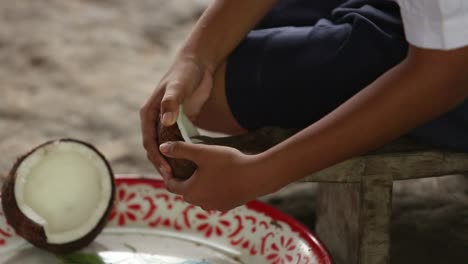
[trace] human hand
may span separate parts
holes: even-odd
[[[184,104],[184,113],[192,120],[194,120],[209,97],[212,89],[213,81],[213,69],[205,63],[203,63],[197,58],[193,56],[179,56],[169,70],[164,76],[151,96],[143,106],[140,111],[141,126],[143,139],[143,145],[146,150],[148,158],[159,172],[166,177],[171,174],[171,168],[167,162],[158,151],[159,142],[157,131],[157,122],[161,122],[165,126],[173,125],[176,121],[179,113],[179,105]]]
[[[163,154],[170,157],[191,160],[197,164],[198,168],[190,178],[184,181],[179,180],[172,177],[165,177],[166,188],[171,192],[182,195],[187,202],[201,207],[206,210],[214,210],[225,211],[241,205],[260,196],[267,194],[276,190],[274,186],[274,178],[269,176],[262,167],[266,164],[260,159],[258,155],[246,155],[235,149],[227,147],[185,143],[186,142],[169,142],[161,145],[160,149]]]

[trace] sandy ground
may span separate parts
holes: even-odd
[[[121,0],[40,0],[8,1],[0,1],[0,150],[2,154],[0,161],[0,174],[8,171],[16,157],[40,143],[55,138],[72,137],[93,143],[108,157],[116,173],[149,174],[154,173],[141,146],[138,112],[140,106],[151,92],[166,69],[183,38],[204,7],[204,1],[178,0],[139,0],[135,1]],[[394,216],[392,254],[392,263],[415,263],[436,264],[468,263],[468,182],[467,178],[454,176],[437,179],[429,179],[395,184]],[[312,228],[314,221],[314,206],[313,201],[315,184],[294,184],[278,193],[262,199],[288,213]]]
[[[97,145],[111,160],[116,171],[145,173],[153,171],[146,160],[140,141],[138,109],[149,95],[166,69],[181,37],[185,35],[188,26],[204,7],[196,1],[181,0],[177,1],[148,0],[144,1],[102,0],[63,1],[59,0],[0,1],[0,120],[0,148],[6,153],[0,161],[0,171],[6,171],[17,155],[37,144],[53,138],[70,137],[82,139]]]

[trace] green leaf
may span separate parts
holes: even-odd
[[[106,264],[103,260],[98,254],[94,253],[83,253],[79,252],[81,253],[74,253],[63,255],[56,256],[60,259],[60,260],[62,264]]]

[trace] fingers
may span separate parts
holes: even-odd
[[[143,137],[143,144],[147,152],[148,157],[155,167],[165,176],[170,176],[171,168],[159,151],[158,147],[157,122],[161,122],[163,126],[171,126],[176,122],[179,114],[179,107],[183,102],[185,97],[189,97],[193,92],[196,87],[198,87],[202,79],[200,67],[190,60],[183,60],[174,64],[169,73],[164,78],[156,91],[142,108],[140,112],[142,133]]]
[[[173,125],[176,121],[179,113],[179,107],[182,103],[184,96],[184,92],[185,86],[180,82],[172,82],[167,85],[165,91],[164,95],[162,99],[161,104],[162,124],[165,126],[169,126]]]
[[[187,183],[184,181],[179,180],[172,177],[168,177],[170,178],[165,179],[165,186],[168,191],[172,193],[180,195],[184,195],[186,191],[187,187]]]
[[[184,201],[188,203],[197,206],[201,206],[203,210],[207,207],[205,203],[201,202],[196,199],[193,198],[190,193],[190,185],[189,180],[182,181],[174,178],[171,178],[165,181],[165,188],[171,193],[183,196]]]
[[[203,157],[207,157],[206,155],[211,152],[209,148],[216,148],[216,146],[208,146],[200,144],[193,144],[180,141],[175,142],[167,142],[160,145],[160,151],[166,156],[179,159],[183,159],[190,160],[198,164],[203,163]]]
[[[158,146],[159,146],[157,133],[156,128],[159,121],[159,103],[162,97],[162,91],[158,91],[150,97],[150,98],[140,110],[140,116],[143,145],[147,153],[147,157],[158,171],[165,177],[169,176],[171,171],[170,166],[158,150]]]
[[[165,180],[165,186],[168,191],[175,194],[183,196],[185,202],[195,205],[200,206],[202,203],[193,197],[192,198],[193,179],[197,178],[198,177],[198,173],[196,170],[195,172],[192,176],[192,177],[186,180],[181,180],[171,177],[169,179]]]
[[[185,202],[200,207],[204,210],[208,210],[227,211],[233,207],[231,206],[222,204],[217,200],[210,199],[205,195],[200,195],[200,192],[196,190],[197,181],[200,176],[200,172],[198,170],[188,179],[183,181],[172,177],[165,179],[165,188],[170,192],[182,196]]]

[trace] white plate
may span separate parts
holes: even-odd
[[[99,256],[105,263],[134,264],[174,264],[250,263],[259,264],[267,263],[278,264],[285,263],[332,264],[329,255],[317,239],[304,227],[292,218],[261,202],[254,201],[226,213],[208,212],[184,202],[181,197],[167,192],[163,187],[163,183],[157,180],[126,178],[117,178],[117,199],[107,227],[90,246],[82,251]],[[56,256],[32,247],[15,233],[7,224],[2,211],[0,211],[0,264],[46,264],[62,263]]]

